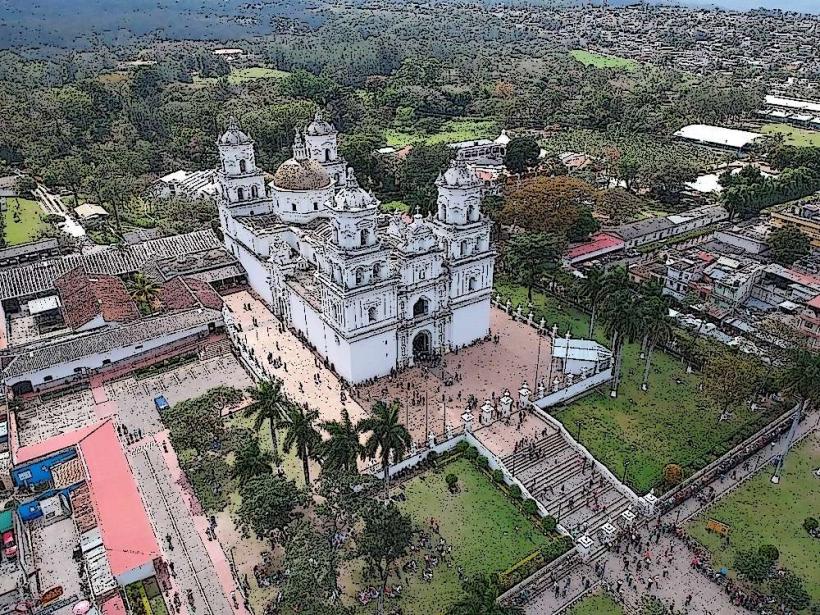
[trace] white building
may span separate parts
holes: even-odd
[[[338,153],[336,129],[317,113],[313,122],[294,136],[293,157],[279,167],[270,186],[265,185],[263,172],[255,166],[253,141],[233,122],[218,141],[222,168],[217,174],[220,218],[226,245],[247,270],[249,283],[274,311],[316,348],[342,377],[353,383],[387,374],[423,358],[471,344],[488,334],[495,254],[490,243],[490,223],[480,212],[481,183],[462,157],[437,179],[438,209],[435,217],[416,214],[410,223],[399,214],[380,214],[376,197],[362,189]]]

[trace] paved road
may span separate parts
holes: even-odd
[[[219,576],[198,532],[188,507],[163,457],[161,446],[153,439],[146,439],[141,443],[128,449],[129,461],[140,488],[166,561],[174,563],[176,578],[172,580],[183,604],[183,611],[187,608],[186,591],[192,588],[194,595],[194,609],[188,611],[188,615],[233,615],[233,610],[220,584]],[[170,550],[166,538],[169,534],[174,550]]]
[[[84,228],[73,219],[73,212],[69,212],[67,207],[63,203],[60,196],[55,194],[50,193],[44,185],[38,185],[35,194],[46,214],[53,214],[63,216],[66,220],[59,225],[60,229],[68,235],[77,238],[85,237],[86,233]]]

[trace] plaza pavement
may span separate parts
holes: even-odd
[[[230,310],[235,323],[239,323],[242,330],[236,332],[240,340],[258,361],[259,365],[270,376],[282,379],[284,390],[291,399],[300,403],[304,403],[320,412],[320,422],[326,421],[341,420],[342,408],[346,408],[351,420],[355,423],[368,415],[361,405],[346,392],[343,399],[343,387],[341,382],[329,369],[325,368],[319,357],[308,348],[289,330],[281,325],[264,303],[247,291],[241,291],[223,297],[225,306]],[[282,361],[282,367],[276,368],[267,359],[268,353]],[[314,379],[317,374],[319,378],[318,382]],[[251,309],[245,309],[245,305],[249,305]]]

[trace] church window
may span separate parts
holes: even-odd
[[[468,242],[465,240],[461,242],[460,251],[461,249],[461,256],[464,256],[468,254]]]
[[[245,173],[246,171],[246,162],[243,158],[239,161],[239,165],[240,173]]]
[[[360,268],[355,270],[355,282],[357,286],[363,284],[364,280],[364,271]]]
[[[251,197],[255,199],[256,198],[258,198],[258,187],[255,185],[251,187]]]
[[[239,201],[243,201],[244,199],[244,189],[240,187],[240,188],[237,189],[237,200]]]
[[[468,207],[468,221],[475,221],[477,220],[476,209],[476,205],[471,203]]]
[[[476,290],[477,286],[477,278],[473,276],[469,278],[468,283],[468,291],[472,292]]]
[[[429,309],[429,303],[426,298],[422,297],[416,301],[413,307],[413,316],[415,317],[422,316],[427,314]]]
[[[325,162],[329,162],[331,159],[330,149],[326,148],[324,151],[324,154]]]
[[[373,266],[373,277],[376,281],[377,280],[381,278],[381,273],[382,267],[381,263],[375,263]]]
[[[296,212],[297,210],[297,208],[296,203],[292,203],[292,212]]]
[[[368,244],[369,232],[367,229],[363,229],[360,233],[360,244],[361,246],[365,246]]]
[[[376,307],[372,307],[368,308],[368,321],[371,322],[375,322],[377,319],[377,311]]]
[[[318,202],[314,202],[313,205],[313,209],[314,211],[318,211]]]

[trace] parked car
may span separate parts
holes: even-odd
[[[7,531],[2,534],[2,540],[3,556],[8,559],[17,557],[17,547],[13,531]]]
[[[154,398],[155,406],[160,413],[171,408],[166,398],[162,395],[160,395]]]

